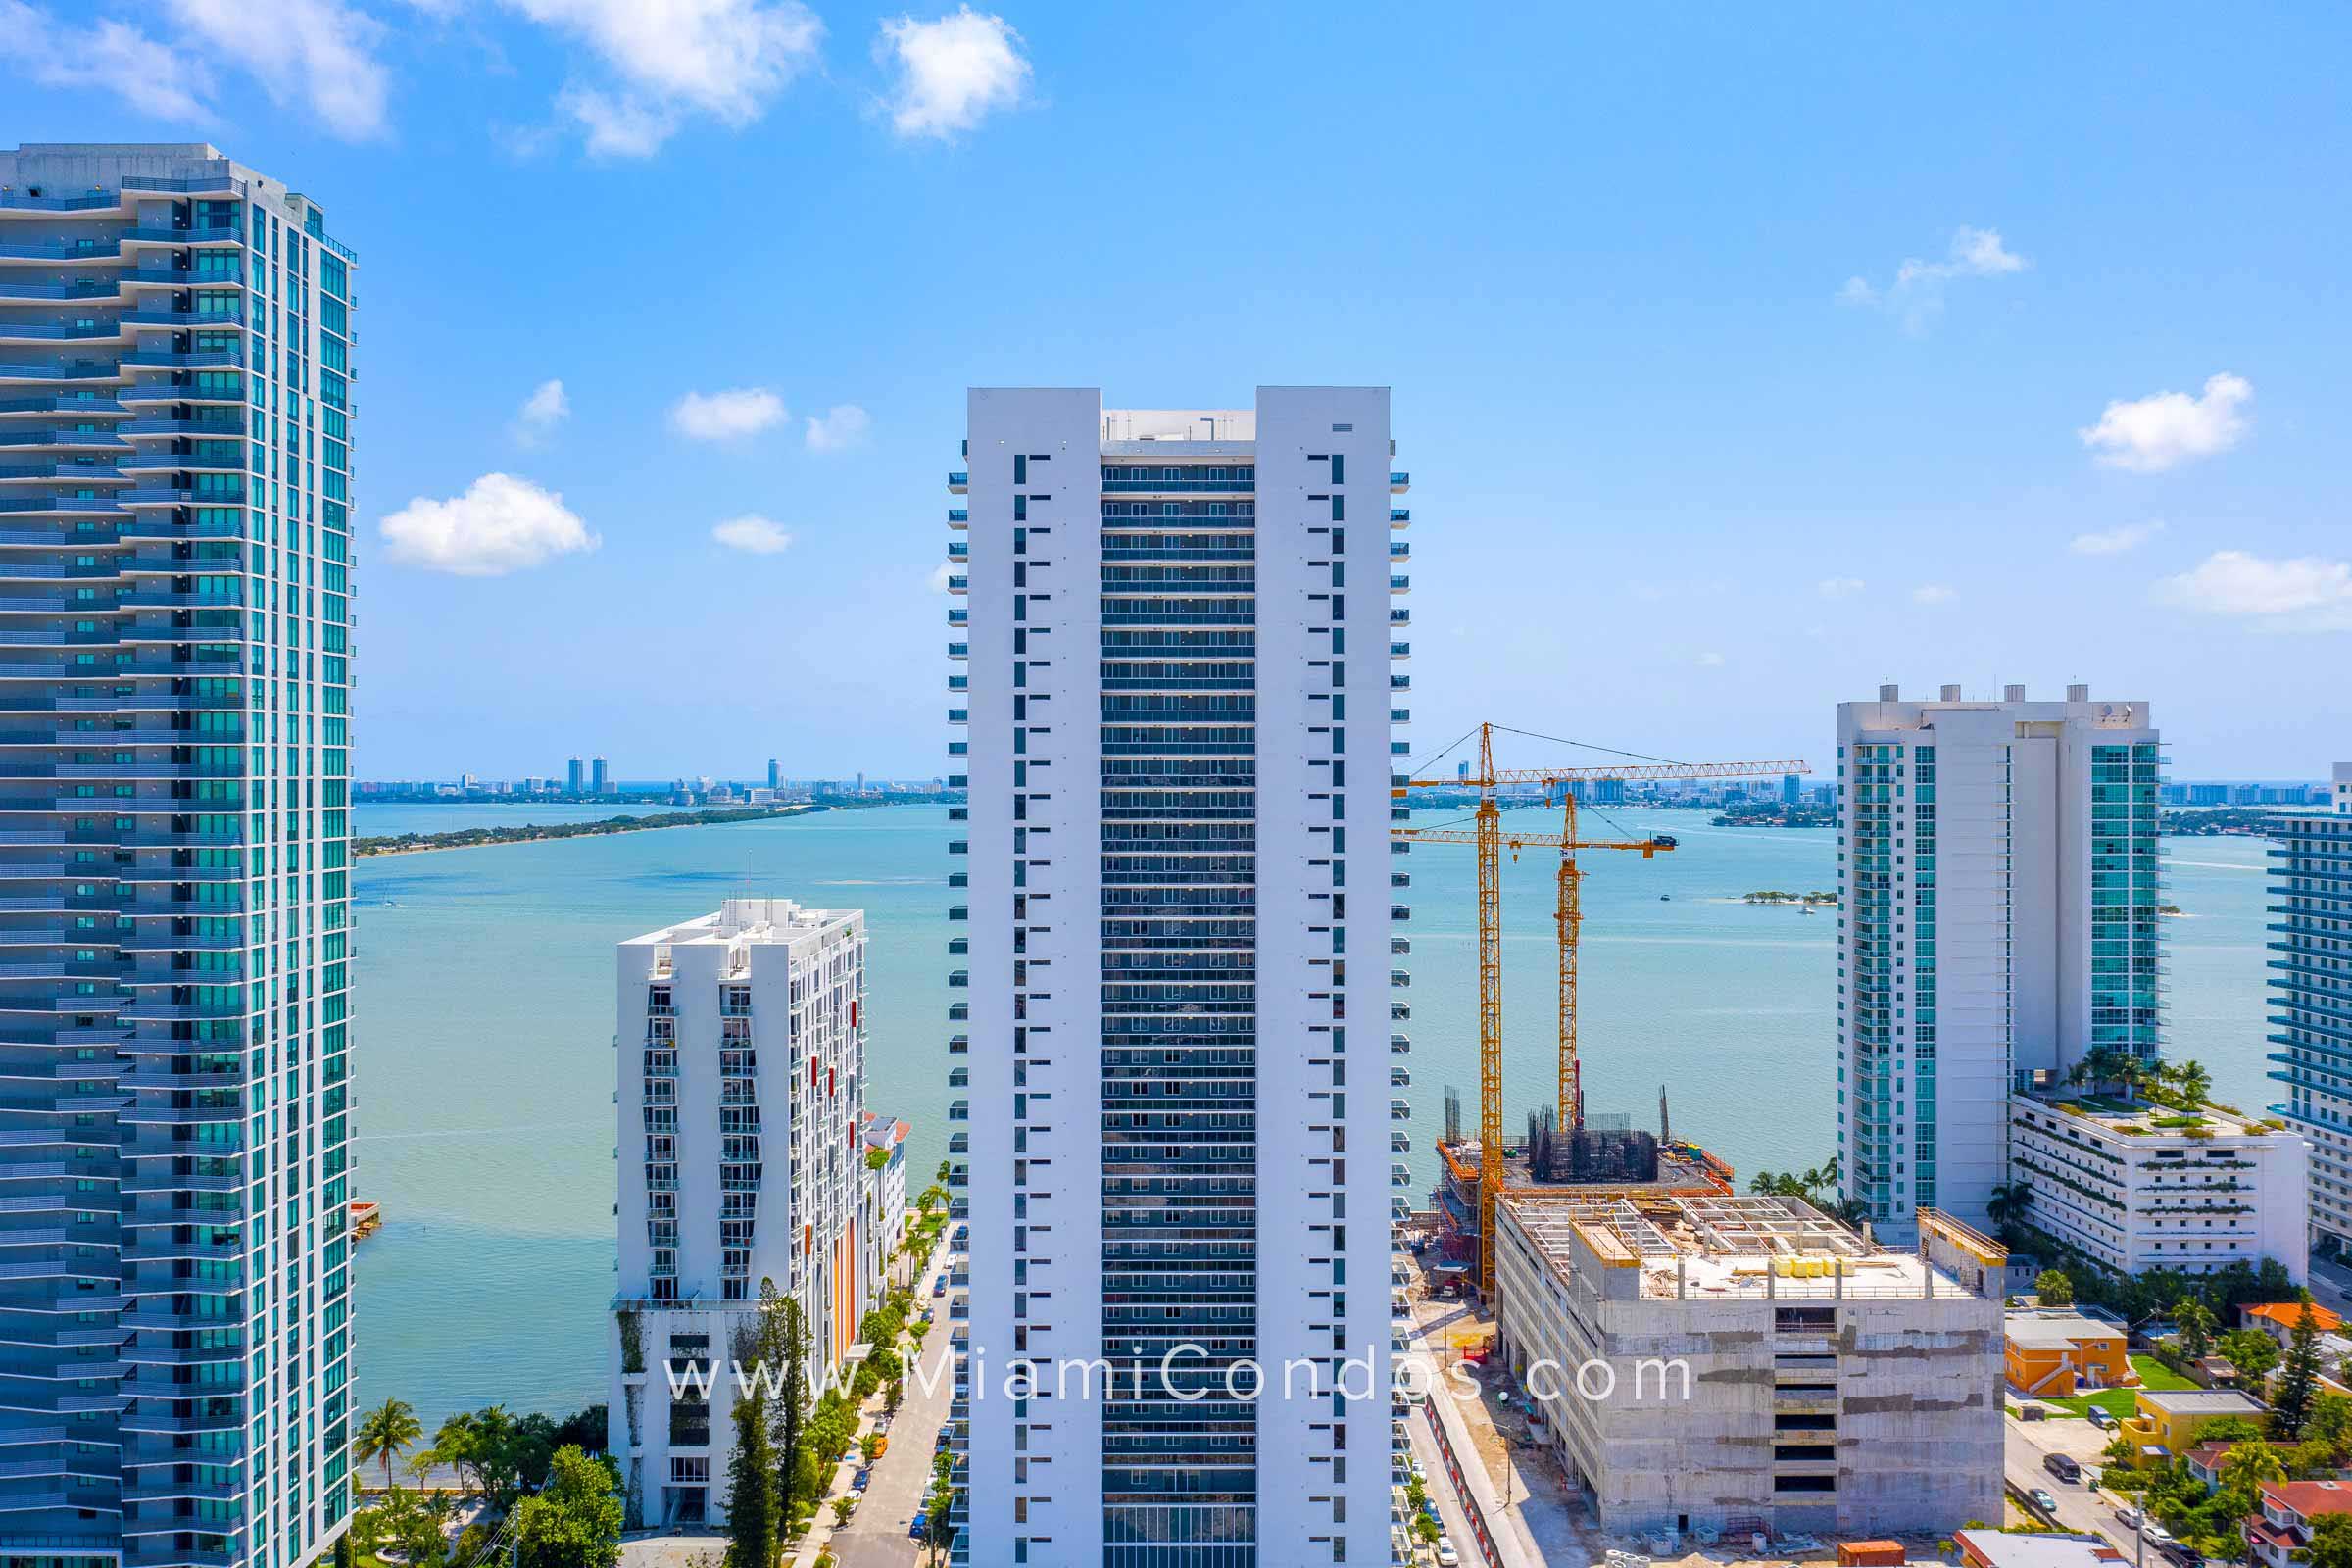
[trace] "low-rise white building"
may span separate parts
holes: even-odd
[[[2031,1191],[2027,1221],[2110,1267],[2132,1273],[2160,1267],[2197,1274],[2275,1257],[2300,1283],[2308,1262],[2308,1147],[2295,1134],[2209,1106],[2192,1113],[2103,1097],[2052,1094],[2014,1094],[2009,1104],[2011,1176]]]
[[[865,1239],[868,1272],[877,1298],[890,1278],[892,1263],[905,1237],[907,1218],[907,1139],[911,1130],[909,1122],[861,1111],[861,1135],[869,1167],[867,1198],[867,1222],[860,1230]],[[873,1152],[884,1155],[878,1169],[874,1169]]]
[[[862,1230],[872,1183],[862,1135],[864,935],[861,911],[810,910],[784,899],[728,899],[717,911],[618,945],[616,1032],[619,1116],[618,1288],[613,1306],[608,1451],[621,1460],[632,1523],[661,1526],[723,1518],[735,1394],[729,1358],[768,1291],[799,1300],[808,1338],[810,1380],[839,1363],[874,1296]]]
[[[2002,1303],[1920,1254],[1883,1250],[1798,1200],[1755,1195],[1700,1197],[1568,1190],[1505,1196],[1496,1212],[1501,1352],[1533,1397],[1532,1432],[1551,1446],[1607,1531],[1943,1533],[1968,1520],[1999,1516],[2002,1470]]]

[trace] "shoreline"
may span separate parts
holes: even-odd
[[[675,812],[664,815],[615,817],[587,822],[461,829],[440,834],[365,837],[354,840],[353,859],[374,858],[472,849],[554,842],[673,828],[726,825],[747,822],[786,819],[831,809],[829,806],[809,804],[785,807]]]

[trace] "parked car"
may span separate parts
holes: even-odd
[[[2117,1417],[2102,1407],[2092,1405],[2087,1412],[2087,1418],[2093,1427],[2103,1430],[2114,1430],[2119,1424]]]
[[[926,1538],[928,1524],[927,1513],[917,1512],[910,1521],[908,1532],[909,1540],[920,1542]]]
[[[2142,1527],[2141,1534],[2147,1544],[2156,1546],[2161,1550],[2178,1544],[2176,1538],[2160,1523],[2150,1519]]]
[[[1447,1536],[1441,1534],[1436,1544],[1436,1558],[1439,1568],[1458,1568],[1460,1560],[1457,1552]]]
[[[2058,1506],[2056,1498],[2044,1489],[2035,1488],[2029,1494],[2034,1505],[2044,1512],[2054,1515]]]
[[[946,1277],[943,1275],[936,1278],[931,1295],[935,1298],[940,1298],[946,1296],[948,1287]]]
[[[888,1452],[889,1439],[886,1433],[876,1433],[874,1454],[877,1459]]]
[[[2141,1520],[2141,1512],[2137,1507],[2127,1505],[2114,1509],[2114,1517],[2128,1529],[2136,1530]]]
[[[853,1478],[850,1490],[855,1494],[861,1494],[867,1489],[872,1471],[868,1467],[859,1469]]]

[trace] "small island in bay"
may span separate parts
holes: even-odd
[[[638,816],[620,815],[587,822],[472,827],[438,833],[410,833],[393,836],[359,837],[353,840],[353,855],[366,857],[587,837],[666,828],[713,825],[794,816],[828,808],[817,804],[668,812]]]
[[[1815,890],[1801,894],[1778,890],[1760,890],[1743,895],[1743,902],[1751,905],[1818,906],[1836,905],[1838,896],[1833,892]]]

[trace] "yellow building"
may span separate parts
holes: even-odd
[[[2202,1432],[2215,1421],[2232,1417],[2244,1419],[2267,1432],[2270,1412],[2267,1406],[2249,1395],[2232,1390],[2141,1391],[2136,1392],[2134,1416],[2122,1424],[2123,1435],[2141,1446],[2156,1446],[2178,1455],[2196,1446]]]

